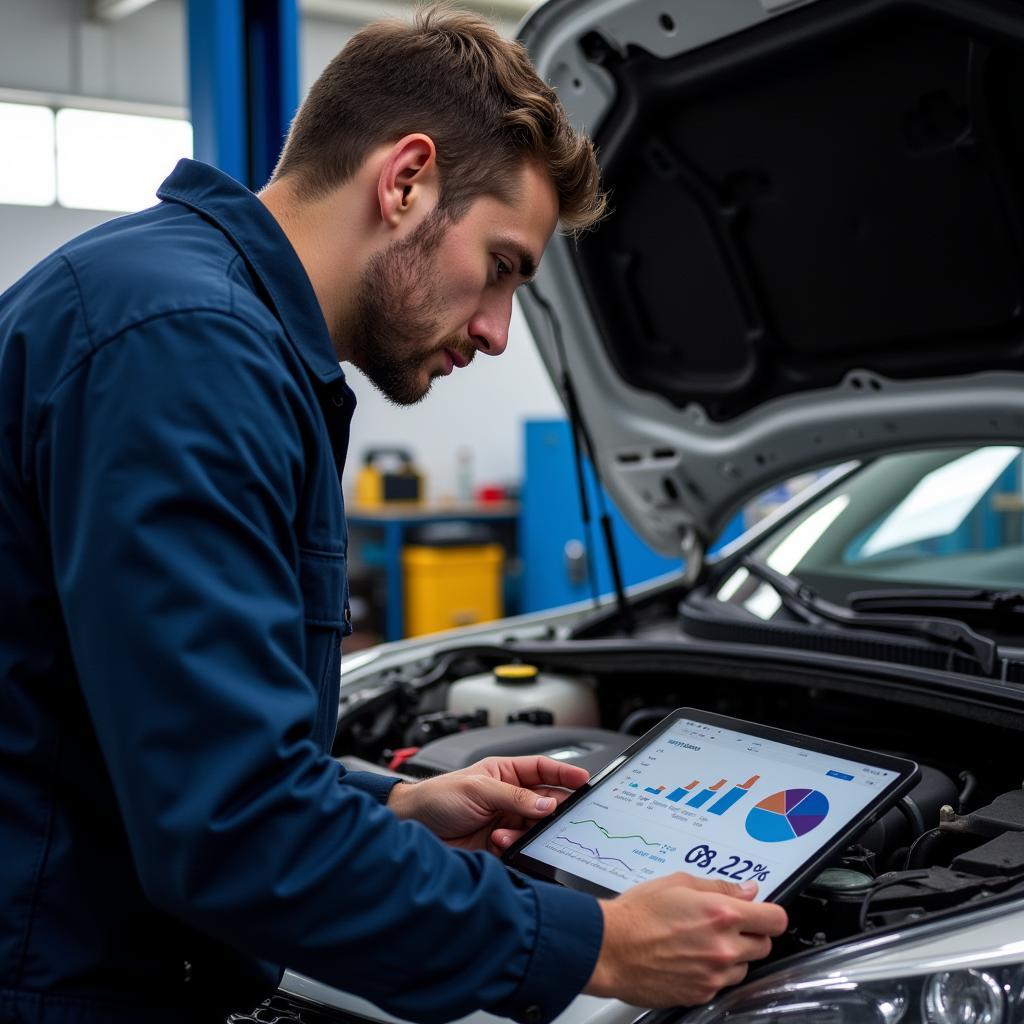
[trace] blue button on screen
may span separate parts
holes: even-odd
[[[834,770],[829,770],[826,774],[831,777],[847,781],[852,781],[855,776]]]

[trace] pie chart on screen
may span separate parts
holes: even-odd
[[[809,833],[824,821],[829,811],[829,803],[824,793],[811,789],[788,789],[764,798],[748,813],[745,824],[746,831],[753,839],[768,843],[788,841]]]

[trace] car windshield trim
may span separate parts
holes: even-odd
[[[999,615],[1007,614],[1024,615],[1024,590],[1010,590],[919,588],[895,588],[851,592],[848,600],[851,608],[858,611],[896,611],[915,612],[923,610],[936,610],[974,612],[989,612]]]
[[[772,587],[788,610],[811,626],[826,621],[857,629],[870,629],[923,638],[944,646],[957,649],[972,656],[990,677],[994,674],[999,654],[998,644],[957,620],[938,617],[922,618],[916,615],[874,614],[848,608],[820,597],[807,584],[779,572],[766,563],[747,555],[739,561],[747,571]]]

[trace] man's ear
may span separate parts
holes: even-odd
[[[397,141],[389,150],[381,167],[377,183],[378,199],[382,221],[392,228],[401,228],[407,223],[414,226],[423,220],[435,208],[439,195],[439,185],[435,147],[429,136],[417,133],[408,135]]]

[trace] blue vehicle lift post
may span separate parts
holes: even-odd
[[[282,143],[298,103],[298,21],[297,0],[187,0],[190,104],[196,159],[212,164],[255,191],[267,182],[278,157]]]

